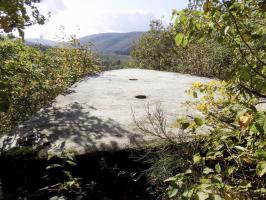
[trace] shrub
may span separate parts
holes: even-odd
[[[66,47],[58,48],[52,48],[45,52],[39,50],[25,45],[21,42],[17,40],[11,40],[5,39],[0,42],[0,96],[0,109],[1,107],[0,118],[1,122],[0,129],[0,134],[6,134],[20,122],[27,119],[38,110],[45,105],[72,84],[89,73],[93,73],[99,70],[97,66],[92,52],[82,47],[78,48],[70,48]]]
[[[199,110],[204,115],[198,116],[187,116],[177,119],[176,126],[188,135],[194,135],[193,139],[186,140],[194,147],[186,150],[176,155],[176,160],[182,160],[183,166],[177,163],[175,167],[169,167],[170,173],[175,174],[163,181],[169,185],[163,192],[168,194],[168,199],[265,199],[266,189],[266,142],[266,114],[265,107],[257,106],[263,103],[266,96],[266,81],[265,70],[266,64],[265,55],[265,28],[262,24],[265,20],[265,1],[255,0],[233,1],[206,0],[203,6],[204,11],[186,10],[176,13],[176,21],[175,26],[181,30],[176,36],[176,44],[188,49],[191,44],[204,43],[215,34],[214,42],[226,48],[232,60],[231,64],[235,71],[227,81],[215,81],[209,84],[195,83],[188,92],[197,99],[192,102],[188,103],[189,108]],[[163,155],[164,151],[160,151],[157,161],[151,169],[153,173],[166,171],[156,164],[167,162],[166,167],[175,159],[168,159]],[[164,184],[161,178],[157,177],[159,187]],[[182,149],[182,145],[178,144],[174,147]],[[165,140],[167,145],[173,145],[169,141]],[[205,134],[197,134],[199,129]],[[210,52],[205,53],[212,59]]]
[[[193,104],[205,117],[186,118],[186,126],[182,126],[185,119],[177,120],[178,127],[189,133],[196,134],[196,130],[203,125],[209,127],[208,135],[204,136],[200,135],[194,138],[199,145],[188,168],[182,170],[164,181],[170,184],[167,190],[170,199],[265,199],[266,175],[266,147],[265,143],[266,137],[266,111],[257,107],[257,106],[265,95],[265,50],[265,29],[260,22],[265,21],[265,3],[259,0],[237,1],[210,1],[206,0],[203,7],[205,12],[187,10],[177,13],[176,26],[182,26],[186,31],[177,35],[177,44],[185,46],[190,42],[201,39],[205,39],[215,32],[217,36],[217,42],[227,47],[230,51],[236,73],[227,81],[220,82],[216,81],[208,84],[195,83],[190,92],[195,98],[202,97],[190,104],[191,109]]]
[[[175,43],[175,35],[179,32],[183,32],[183,30],[178,27],[176,28],[170,25],[166,28],[163,27],[162,22],[158,21],[151,21],[150,30],[141,37],[138,43],[136,43],[132,50],[131,55],[133,59],[132,66],[134,67],[148,69],[185,73],[201,76],[223,78],[229,78],[232,73],[232,61],[229,49],[215,41],[215,35],[213,35],[209,38],[202,41],[194,41],[186,45],[180,46],[176,46],[176,42],[178,42],[178,36]]]
[[[222,79],[226,79],[230,78],[230,77],[233,72],[232,66],[232,61],[229,50],[215,41],[214,37],[213,39],[205,40],[200,42],[198,41],[191,42],[191,43],[184,47],[180,46],[177,49],[178,64],[176,68],[176,72],[185,73],[201,76],[208,77],[214,77]]]
[[[175,54],[176,48],[175,42],[174,40],[174,36],[171,29],[165,29],[163,26],[161,21],[156,20],[151,22],[150,26],[150,30],[142,36],[132,49],[131,55],[133,59],[132,65],[135,67],[140,68],[157,70],[172,71],[176,71],[177,61],[176,52]]]

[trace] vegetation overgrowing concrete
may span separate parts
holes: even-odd
[[[29,120],[23,123],[11,133],[14,134],[4,137],[3,139],[9,138],[10,143],[6,143],[5,148],[17,146],[41,146],[50,153],[59,153],[67,151],[82,154],[97,151],[121,149],[142,146],[149,140],[154,139],[148,135],[142,135],[134,123],[133,116],[139,120],[145,119],[147,114],[147,105],[153,110],[160,105],[164,112],[169,127],[176,122],[176,115],[188,114],[186,109],[183,108],[181,103],[191,99],[185,92],[195,81],[208,82],[210,79],[187,75],[150,70],[136,69],[124,69],[120,70],[107,71],[94,76],[89,76],[69,88],[65,93],[60,95],[47,107],[42,109],[34,116]]]

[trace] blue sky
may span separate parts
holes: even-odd
[[[149,22],[153,19],[158,19],[162,18],[165,23],[169,23],[171,16],[172,10],[175,9],[179,10],[184,8],[187,6],[188,0],[44,0],[39,5],[39,9],[44,13],[51,12],[51,18],[42,26],[37,25],[27,28],[25,32],[26,34],[26,38],[37,38],[42,37],[45,39],[52,39],[57,40],[61,38],[65,35],[69,36],[74,34],[78,37],[80,37],[92,34],[107,32],[119,32],[142,31],[148,30],[149,26]]]

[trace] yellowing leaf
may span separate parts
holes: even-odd
[[[209,12],[211,7],[211,2],[210,4],[209,0],[208,0],[203,4],[203,8],[204,12]]]
[[[248,164],[252,164],[252,160],[246,157],[242,158],[242,160]]]
[[[253,116],[248,113],[245,113],[244,115],[239,118],[239,124],[241,129],[246,129],[244,128],[248,127],[251,122],[253,118],[251,117]]]

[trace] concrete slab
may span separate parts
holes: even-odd
[[[166,115],[168,124],[173,123],[178,115],[187,114],[181,103],[191,99],[185,93],[192,83],[198,81],[205,82],[211,79],[174,73],[137,69],[124,69],[122,70],[107,71],[95,76],[86,77],[86,78],[70,87],[68,91],[63,94],[58,96],[49,106],[41,110],[29,120],[25,122],[13,131],[14,136],[10,137],[6,145],[9,148],[13,146],[37,144],[42,146],[45,150],[51,152],[74,151],[80,154],[111,149],[119,149],[143,145],[148,139],[139,132],[134,123],[132,117],[132,109],[138,119],[144,118],[146,114],[146,107],[148,103],[153,109],[156,105],[160,104]],[[147,98],[135,98],[139,95],[143,95]]]

